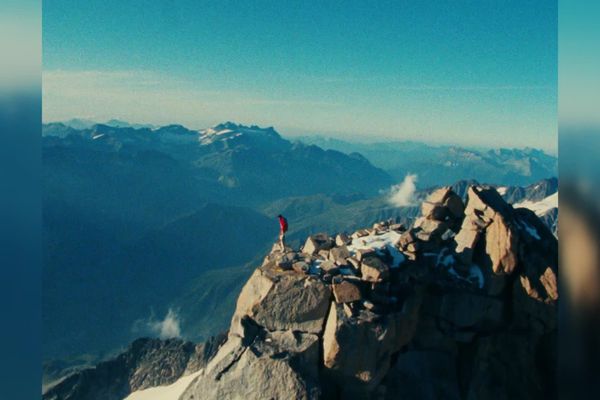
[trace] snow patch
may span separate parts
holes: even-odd
[[[203,369],[192,374],[182,377],[172,384],[167,386],[159,386],[133,392],[123,400],[177,400],[184,392],[196,377],[203,373]]]
[[[406,260],[406,257],[394,246],[400,237],[400,233],[393,231],[389,231],[381,234],[373,234],[353,239],[350,245],[347,246],[349,252],[354,256],[358,250],[374,250],[380,252],[387,249],[387,250],[393,258],[392,268],[396,268]]]
[[[91,138],[94,140],[96,140],[105,136],[105,134],[98,134],[96,135],[95,135]]]
[[[527,208],[536,213],[536,215],[541,216],[545,215],[553,209],[558,208],[558,192],[555,193],[537,202],[528,200],[514,204],[513,207],[516,208]]]
[[[508,189],[508,187],[504,186],[500,187],[497,187],[496,189],[498,193],[502,196],[504,196],[506,193]]]

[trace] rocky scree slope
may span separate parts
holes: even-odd
[[[275,247],[241,290],[226,342],[179,398],[183,400],[236,398],[255,399],[437,399],[554,398],[556,394],[554,383],[558,262],[556,239],[532,211],[525,209],[512,209],[492,187],[470,186],[466,203],[448,187],[435,191],[421,206],[422,214],[408,231],[402,225],[383,222],[349,235],[339,234],[334,238],[321,234],[310,236],[300,251]]]

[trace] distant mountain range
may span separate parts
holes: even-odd
[[[81,129],[71,124],[54,123],[43,126],[42,150],[44,166],[43,175],[44,290],[43,295],[44,359],[61,359],[84,353],[99,354],[120,348],[139,336],[158,334],[149,327],[163,318],[171,307],[176,313],[183,337],[200,342],[226,327],[240,288],[256,264],[276,239],[278,228],[275,216],[282,212],[290,221],[289,242],[297,246],[309,233],[349,231],[389,218],[408,223],[419,213],[416,206],[397,207],[389,202],[390,186],[405,177],[399,168],[395,175],[374,164],[375,148],[366,146],[366,151],[346,153],[303,142],[285,140],[275,129],[240,125],[229,122],[196,132],[179,125],[152,127],[112,126],[98,123]],[[477,158],[484,165],[497,165],[484,180],[467,172],[454,181],[448,181],[462,169],[447,166],[430,153],[404,150],[398,144],[396,158],[411,154],[415,166],[419,157],[422,170],[406,169],[419,174],[420,188],[412,195],[419,200],[437,186],[458,181],[454,190],[463,195],[469,178],[503,187],[505,199],[512,202],[540,202],[557,191],[556,178],[536,183],[550,157],[534,150],[493,151]],[[425,185],[439,175],[440,183]],[[393,159],[391,148],[382,158]]]
[[[61,122],[62,124],[72,128],[80,130],[85,129],[89,129],[96,125],[100,124],[98,122],[89,119],[79,118],[74,118],[69,120]],[[142,128],[154,128],[157,126],[150,124],[141,124],[131,123],[124,121],[116,119],[111,119],[101,124],[106,126],[125,128],[126,127],[139,129]]]
[[[558,164],[557,158],[540,150],[528,148],[522,149],[494,149],[485,151],[452,146],[434,146],[412,141],[389,141],[370,143],[350,142],[316,135],[300,137],[299,141],[317,145],[325,149],[334,149],[348,154],[358,152],[364,156],[374,165],[386,171],[396,180],[401,180],[407,173],[418,174],[418,184],[422,187],[450,184],[465,178],[474,179],[480,182],[511,185],[527,185],[545,178],[557,176]]]

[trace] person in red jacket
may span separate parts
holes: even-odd
[[[279,243],[281,250],[284,251],[285,249],[285,233],[287,232],[288,228],[288,224],[287,219],[280,214],[278,217],[280,226]]]

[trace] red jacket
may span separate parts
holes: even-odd
[[[279,217],[280,231],[283,233],[287,232],[288,228],[288,224],[286,218],[282,216]]]

